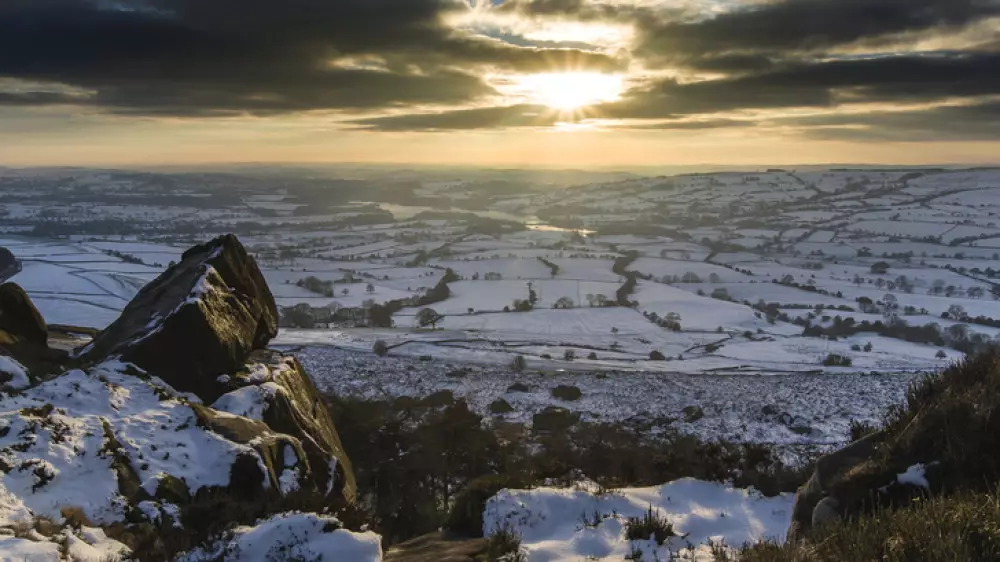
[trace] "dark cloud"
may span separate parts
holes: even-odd
[[[934,141],[1000,141],[1000,101],[989,101],[984,103],[904,111],[885,111],[856,114],[838,114],[778,120],[773,125],[801,128],[803,133],[810,138],[821,140],[833,140],[859,142],[911,142]]]
[[[621,63],[607,56],[582,50],[521,47],[497,40],[467,35],[446,27],[441,17],[465,6],[457,0],[138,0],[98,1],[81,0],[4,0],[0,5],[0,77],[65,84],[95,92],[88,103],[121,111],[175,114],[215,114],[382,107],[421,103],[460,104],[494,92],[478,76],[479,68],[488,67],[521,72],[548,70],[565,65],[604,70]],[[332,67],[330,61],[346,57],[367,57],[379,61],[375,67]],[[22,94],[17,101],[31,99]]]
[[[380,131],[447,131],[551,126],[561,121],[567,121],[556,112],[544,106],[529,104],[519,104],[508,106],[479,108],[420,114],[412,114],[382,117],[353,121],[352,123],[364,129]]]
[[[1000,14],[1000,0],[757,0],[719,13],[611,0],[507,0],[494,9],[516,17],[624,23],[636,26],[637,42],[630,54],[609,56],[582,42],[536,42],[505,29],[475,35],[448,27],[446,17],[468,9],[464,0],[0,0],[0,78],[21,86],[0,92],[0,106],[84,105],[106,112],[134,115],[221,116],[243,114],[265,115],[314,110],[384,112],[392,115],[352,121],[352,126],[373,131],[445,131],[550,126],[573,118],[531,103],[431,112],[411,106],[478,106],[498,93],[482,78],[487,70],[528,73],[566,69],[617,70],[644,65],[655,78],[626,92],[619,101],[588,107],[585,118],[619,119],[625,128],[689,130],[755,126],[741,111],[811,108],[831,113],[830,119],[787,123],[814,136],[862,139],[930,136],[937,129],[950,138],[986,138],[997,119],[984,99],[1000,95],[1000,32],[990,33],[983,21]],[[911,52],[915,41],[978,25],[977,45],[962,51]],[[965,101],[961,108],[893,112],[846,118],[840,108],[849,103],[877,102],[894,105],[943,102]]]
[[[743,128],[756,126],[755,122],[744,120],[721,118],[716,119],[672,120],[638,125],[634,124],[627,125],[621,128],[640,130],[685,130],[692,131],[716,129],[731,128]]]
[[[622,119],[627,120],[675,120],[661,125],[638,125],[639,128],[697,128],[690,119],[694,116],[745,110],[776,110],[807,107],[832,109],[846,102],[874,102],[895,103],[932,102],[943,98],[964,97],[974,98],[1000,94],[1000,53],[950,53],[854,59],[792,65],[779,70],[744,76],[687,83],[665,80],[627,92],[621,100],[592,107],[587,110],[586,118]],[[365,126],[381,130],[412,130],[506,128],[550,125],[559,121],[572,121],[570,117],[541,113],[537,105],[514,105],[505,107],[398,116],[364,121]],[[747,126],[746,121],[710,119],[702,122],[718,128],[728,125]]]
[[[654,17],[637,20],[641,41],[636,53],[651,60],[681,62],[697,65],[700,60],[714,61],[723,56],[746,56],[786,58],[797,53],[821,52],[849,44],[893,37],[900,34],[963,26],[1000,13],[1000,1],[994,0],[786,0],[756,4],[695,21],[679,21]]]
[[[686,83],[668,80],[628,92],[620,101],[604,105],[594,109],[603,116],[618,118],[666,118],[674,116],[748,109],[774,109],[798,107],[831,107],[848,102],[921,102],[953,97],[973,97],[1000,94],[1000,53],[947,53],[938,53],[835,60],[823,62],[790,64],[780,69],[735,77]]]

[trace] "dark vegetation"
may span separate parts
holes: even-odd
[[[1000,351],[994,347],[911,386],[904,404],[889,409],[878,427],[865,424],[852,424],[852,437],[871,435],[880,439],[873,455],[842,476],[831,491],[845,503],[840,507],[847,517],[812,530],[806,543],[780,545],[765,543],[742,548],[742,561],[859,561],[878,560],[901,561],[987,561],[1000,559],[1000,498],[996,489],[1000,478],[1000,457],[993,453],[1000,445]],[[918,463],[925,465],[929,489],[894,483],[897,475]]]
[[[557,264],[546,259],[542,257],[537,257],[538,260],[549,268],[552,277],[556,277],[560,270],[560,266]]]
[[[482,513],[486,500],[505,487],[531,488],[546,479],[567,484],[575,482],[581,472],[607,488],[658,484],[686,476],[718,481],[733,479],[738,486],[754,485],[768,495],[795,490],[804,480],[805,471],[786,466],[768,446],[725,442],[702,442],[693,437],[673,434],[652,438],[643,427],[579,422],[575,417],[551,431],[531,430],[519,425],[495,420],[492,427],[483,426],[483,418],[449,394],[422,399],[400,398],[390,402],[349,400],[326,397],[345,448],[355,468],[359,492],[357,520],[368,523],[390,545],[442,528],[461,536],[482,536]]]
[[[375,304],[369,308],[369,320],[372,327],[392,327],[393,322],[392,317],[395,313],[408,306],[426,307],[445,300],[451,295],[448,284],[460,279],[450,267],[437,284],[414,302],[409,299],[389,301],[383,304]]]
[[[642,517],[629,517],[626,522],[625,526],[627,539],[642,541],[654,539],[658,545],[661,545],[671,537],[676,536],[672,525],[667,518],[656,511],[654,511],[651,505]]]

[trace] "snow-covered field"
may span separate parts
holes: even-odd
[[[349,351],[339,347],[313,345],[301,349],[297,354],[322,391],[345,397],[382,401],[403,396],[422,398],[442,390],[451,391],[456,398],[464,398],[475,412],[501,420],[531,423],[533,415],[555,405],[581,414],[584,420],[652,426],[652,431],[673,429],[705,438],[760,442],[792,447],[807,444],[835,445],[846,441],[851,420],[875,422],[889,405],[900,402],[914,375],[817,374],[732,375],[637,372],[548,371],[519,373],[503,366],[471,366],[466,362],[444,359],[423,361],[410,357],[377,358],[368,352]],[[577,401],[565,401],[554,398],[551,391],[559,385],[577,386],[583,395]],[[490,404],[502,398],[514,408],[509,414],[493,415],[489,410]],[[685,408],[699,408],[704,416],[695,420],[685,420]],[[527,386],[527,390],[510,389],[516,382]]]
[[[0,172],[34,182],[31,189],[2,191],[10,224],[0,242],[21,260],[22,269],[10,279],[24,287],[50,323],[105,327],[140,289],[192,244],[249,223],[250,232],[237,232],[258,260],[280,307],[322,309],[334,320],[309,330],[285,329],[275,344],[297,348],[321,384],[332,390],[365,397],[452,389],[484,411],[491,401],[505,396],[521,420],[553,401],[545,395],[552,381],[584,387],[584,397],[574,407],[591,417],[620,420],[639,413],[672,416],[689,404],[703,407],[702,433],[781,441],[839,441],[849,418],[869,418],[899,397],[912,376],[942,368],[1000,335],[1000,236],[1000,170],[913,171],[820,170],[708,174],[571,183],[565,188],[537,185],[510,194],[476,191],[468,181],[433,179],[415,193],[450,199],[449,207],[437,210],[432,200],[407,205],[348,202],[332,207],[312,201],[312,191],[297,192],[293,180],[280,189],[225,187],[226,198],[239,192],[238,202],[199,207],[200,198],[214,198],[214,186],[188,185],[191,197],[175,207],[142,203],[142,198],[87,202],[88,193],[131,195],[125,183],[106,184],[107,173],[72,177],[81,190],[63,202],[58,188],[44,193],[46,170],[26,177],[17,171]],[[449,268],[459,279],[449,284],[447,298],[428,304],[441,316],[433,326],[419,326],[415,301],[437,285]],[[757,414],[772,401],[808,422],[810,432],[777,432]],[[140,219],[142,234],[112,235],[86,232],[87,221]],[[367,327],[366,312],[372,304],[390,306],[395,326]],[[81,231],[59,238],[24,235],[23,231],[54,225],[80,225]],[[901,324],[925,327],[938,337],[905,342]],[[539,390],[507,397],[506,388],[515,380],[527,380]],[[476,224],[471,218],[523,222],[531,228]],[[378,339],[387,342],[391,357],[377,360],[370,350]],[[465,215],[420,216],[468,203]],[[462,379],[448,378],[446,370],[470,365],[472,374]],[[383,214],[357,225],[350,222],[374,208]],[[525,373],[514,373],[509,367],[518,355],[525,359]],[[533,301],[532,311],[513,312],[515,301]],[[638,281],[629,292],[625,277],[634,273]],[[868,321],[866,332],[850,328]]]

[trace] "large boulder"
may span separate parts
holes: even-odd
[[[118,320],[73,354],[71,364],[81,368],[25,383],[24,365],[9,360],[0,363],[0,368],[17,372],[0,376],[0,383],[19,389],[0,414],[0,533],[7,532],[7,521],[55,521],[53,541],[69,536],[58,527],[70,524],[67,511],[127,539],[130,548],[144,547],[141,532],[186,534],[186,539],[208,531],[213,519],[247,523],[280,510],[336,510],[355,501],[355,478],[331,417],[315,385],[295,358],[263,348],[277,334],[277,309],[260,270],[235,237],[224,236],[185,252],[181,260],[140,291]],[[24,331],[24,321],[10,324],[18,334],[6,336],[10,341],[25,342],[46,353],[66,352],[48,347],[36,332]],[[32,319],[24,296],[18,317]],[[54,329],[49,340],[59,342],[60,330]],[[79,332],[66,326],[66,338]]]
[[[197,406],[199,424],[238,443],[254,447],[271,480],[281,477],[286,446],[294,449],[302,464],[296,465],[297,480],[295,488],[306,487],[339,503],[354,502],[355,492],[354,474],[328,411],[311,379],[295,358],[262,349],[277,333],[278,314],[274,299],[255,261],[233,235],[227,235],[186,251],[179,262],[142,289],[114,323],[96,337],[80,354],[84,359],[101,360],[114,355],[164,380],[174,389],[196,395],[207,407]],[[275,440],[270,434],[285,437]]]
[[[188,249],[178,264],[171,267],[140,291],[124,310],[121,316],[78,353],[82,359],[96,361],[112,356],[118,356],[162,378],[178,390],[194,393],[208,403],[219,396],[215,380],[219,375],[232,373],[242,368],[251,351],[264,347],[277,333],[278,312],[272,295],[257,265],[234,235],[225,235],[205,244]]]
[[[23,289],[15,283],[5,283],[0,286],[0,360],[0,364],[5,365],[0,371],[0,390],[26,386],[28,380],[34,381],[63,371],[69,356],[68,350],[50,347],[51,340],[50,333],[42,316]]]
[[[48,337],[48,331],[45,321],[24,290],[18,285],[14,283],[5,283],[0,286],[0,332],[5,332],[0,337],[0,345],[16,343],[46,346]]]

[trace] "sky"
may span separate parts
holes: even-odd
[[[0,0],[0,165],[143,165],[239,162],[344,162],[584,168],[715,164],[737,166],[842,163],[897,164],[1000,164],[1000,0]]]

